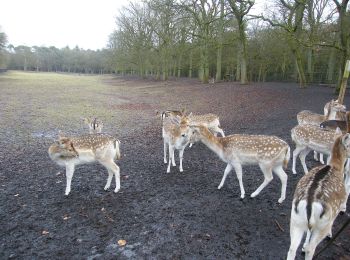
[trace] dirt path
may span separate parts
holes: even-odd
[[[289,245],[289,218],[294,187],[301,176],[302,168],[298,161],[299,176],[291,175],[291,162],[287,172],[289,176],[286,201],[280,206],[277,202],[281,187],[279,180],[275,178],[256,199],[250,199],[249,195],[263,182],[263,176],[258,167],[243,167],[243,180],[247,196],[242,202],[239,198],[239,185],[234,173],[230,175],[220,192],[217,188],[226,165],[201,143],[185,151],[184,173],[180,173],[175,166],[168,175],[162,157],[161,121],[154,116],[156,110],[185,108],[195,113],[205,113],[212,112],[218,114],[225,133],[248,133],[277,135],[288,142],[294,149],[290,136],[290,130],[296,123],[296,113],[305,108],[322,113],[324,104],[333,97],[332,89],[316,86],[302,91],[293,84],[281,83],[255,84],[251,86],[241,86],[230,83],[217,84],[213,87],[187,80],[160,82],[107,77],[97,79],[91,86],[80,77],[68,87],[46,80],[47,87],[29,89],[0,78],[1,105],[0,124],[0,161],[0,258],[31,259],[142,259],[285,259]],[[122,159],[118,163],[122,170],[121,190],[118,194],[102,191],[108,175],[100,165],[85,165],[77,168],[72,184],[72,191],[68,198],[64,196],[65,180],[64,170],[55,165],[48,157],[47,150],[59,128],[71,134],[86,132],[79,118],[94,114],[103,120],[106,132],[117,134],[121,140]],[[319,259],[349,259],[350,230],[349,227]],[[338,230],[347,217],[339,215],[334,226],[334,231]],[[127,240],[126,246],[120,247],[116,242],[121,239]],[[317,165],[309,155],[307,165]],[[345,98],[349,108],[349,94]],[[298,251],[298,260],[303,256]]]

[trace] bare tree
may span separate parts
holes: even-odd
[[[241,84],[248,84],[247,73],[247,61],[248,57],[247,50],[247,36],[246,32],[247,24],[246,16],[249,12],[253,6],[255,2],[254,0],[228,0],[229,5],[236,19],[238,27],[239,39],[238,37],[239,43],[239,49],[240,53],[239,57],[240,67],[240,73],[237,73],[240,79]]]

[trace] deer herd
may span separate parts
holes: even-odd
[[[299,181],[295,190],[292,206],[290,221],[290,235],[291,241],[287,259],[294,259],[299,245],[306,232],[306,238],[302,249],[305,253],[305,259],[312,259],[317,245],[327,236],[331,236],[333,223],[339,212],[345,212],[347,200],[350,190],[349,158],[350,154],[350,127],[348,123],[350,119],[350,112],[346,112],[345,107],[336,100],[332,100],[325,105],[323,114],[318,114],[305,110],[297,114],[298,125],[291,130],[291,137],[296,146],[292,154],[293,161],[292,166],[293,175],[297,173],[296,166],[298,154],[305,174]],[[282,203],[286,197],[287,177],[286,170],[290,156],[290,146],[283,140],[275,136],[238,134],[225,135],[220,126],[219,117],[214,114],[195,115],[187,114],[183,111],[168,110],[157,114],[161,118],[164,147],[164,162],[167,166],[167,174],[171,169],[171,165],[176,167],[175,158],[175,150],[179,150],[179,171],[183,173],[183,156],[185,148],[196,142],[201,142],[216,154],[223,161],[227,164],[221,181],[217,189],[221,189],[228,174],[234,169],[239,182],[241,200],[245,197],[245,191],[242,179],[242,165],[258,165],[264,176],[263,183],[249,196],[256,197],[273,179],[274,172],[281,181],[281,192],[277,203]],[[116,185],[114,192],[118,192],[120,188],[120,170],[114,160],[120,158],[119,141],[115,136],[102,133],[103,123],[96,118],[92,119],[87,118],[83,121],[89,128],[89,134],[71,137],[60,134],[58,140],[50,146],[48,151],[50,158],[60,166],[66,167],[66,185],[65,196],[70,193],[73,174],[76,165],[94,162],[99,162],[108,170],[108,178],[104,189],[109,190],[114,174]],[[314,151],[314,158],[322,164],[309,171],[305,162],[305,158],[310,151]],[[323,159],[323,155],[327,155],[326,166]]]

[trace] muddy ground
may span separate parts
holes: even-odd
[[[291,173],[291,160],[287,171],[288,177],[287,198],[280,206],[277,202],[280,194],[281,185],[277,176],[254,200],[248,197],[263,181],[263,176],[257,166],[243,167],[243,180],[247,197],[241,202],[238,182],[235,174],[229,175],[223,188],[217,189],[226,165],[202,143],[185,150],[184,172],[180,173],[176,166],[167,174],[163,161],[163,150],[160,119],[155,116],[156,110],[185,108],[194,113],[216,113],[226,134],[239,133],[276,135],[287,141],[294,150],[289,131],[296,124],[296,113],[306,108],[321,113],[326,102],[335,97],[331,88],[314,86],[303,90],[290,83],[268,83],[245,86],[230,82],[211,85],[202,84],[194,80],[175,80],[166,82],[112,77],[99,78],[102,87],[85,89],[83,84],[76,84],[66,88],[61,85],[51,88],[28,92],[21,88],[8,87],[7,82],[0,77],[1,106],[0,159],[0,259],[29,259],[285,259],[289,246],[289,217],[294,189],[302,174],[302,168],[298,160],[298,176]],[[114,195],[114,180],[108,193],[103,190],[107,177],[106,169],[97,164],[78,166],[72,182],[72,192],[68,197],[64,197],[65,181],[65,171],[50,161],[47,152],[59,129],[74,135],[87,132],[79,118],[95,112],[104,121],[104,132],[117,135],[121,141],[122,159],[117,163],[121,168],[121,191]],[[318,259],[350,259],[350,227]],[[337,231],[347,218],[343,215],[337,218],[333,230]],[[310,167],[317,165],[310,154],[307,163]],[[126,246],[118,246],[118,240],[126,240]],[[350,97],[347,93],[345,100],[349,108]],[[298,250],[297,259],[304,258]]]

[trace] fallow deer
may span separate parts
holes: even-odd
[[[176,167],[174,156],[174,151],[179,149],[179,155],[180,163],[179,168],[180,172],[183,172],[183,166],[182,164],[184,151],[185,147],[189,144],[191,136],[191,131],[188,127],[189,120],[187,116],[178,116],[174,117],[173,116],[169,117],[165,117],[163,120],[163,124],[162,133],[164,144],[164,163],[166,163],[166,150],[168,145],[169,151],[169,160],[167,169],[167,173],[169,173],[171,164]]]
[[[342,132],[345,133],[349,132],[350,130],[348,123],[349,122],[350,122],[350,111],[346,112],[344,120],[329,120],[325,121],[320,124],[320,128],[321,128],[325,130],[334,130],[339,127]]]
[[[337,103],[339,103],[338,99],[336,100],[332,100],[326,103],[324,107],[324,114],[325,116],[329,115],[330,109],[331,111],[332,104]],[[337,112],[336,113],[334,119],[335,120],[345,121],[345,115],[344,111],[339,111]]]
[[[259,165],[264,175],[264,181],[251,195],[251,197],[256,197],[268,184],[273,178],[272,171],[278,176],[282,184],[281,191],[281,195],[277,202],[282,203],[285,199],[286,194],[287,176],[283,168],[286,168],[290,157],[290,150],[289,146],[286,142],[275,136],[255,135],[236,134],[223,137],[216,137],[206,126],[198,125],[194,125],[190,122],[190,127],[193,131],[193,135],[215,153],[227,164],[223,177],[217,189],[221,189],[229,172],[234,168],[239,181],[241,196],[242,200],[245,196],[245,192],[242,179],[242,165]]]
[[[308,110],[304,110],[298,113],[297,116],[297,120],[299,125],[311,124],[312,125],[318,126],[323,122],[327,120],[332,120],[336,119],[336,113],[339,112],[345,112],[347,108],[343,105],[335,101],[331,101],[331,103],[329,107],[328,114],[324,115],[319,114],[312,112]]]
[[[313,150],[323,154],[330,155],[331,151],[335,138],[342,134],[339,128],[335,131],[325,131],[318,127],[313,125],[296,125],[291,131],[291,137],[294,142],[296,146],[295,150],[293,152],[293,164],[292,168],[293,174],[296,174],[296,161],[298,154],[305,173],[309,172],[308,171],[305,161],[305,159],[308,153]]]
[[[103,125],[102,121],[96,118],[83,118],[83,122],[89,127],[89,132],[90,134],[101,133],[102,131]]]
[[[207,114],[199,115],[193,115],[191,112],[191,122],[195,123],[196,124],[201,124],[207,126],[216,136],[219,132],[222,136],[225,136],[223,131],[220,127],[219,117],[216,115],[211,113]],[[164,163],[167,163],[166,155],[167,153],[167,143],[165,142],[164,135],[164,123],[171,124],[173,118],[174,119],[176,120],[176,117],[181,117],[185,115],[185,109],[180,110],[182,111],[174,110],[168,110],[164,111],[161,113],[157,112],[156,115],[161,114],[162,124],[163,122],[162,134],[164,142]],[[192,146],[195,141],[195,139],[191,139],[189,147],[193,147]],[[175,162],[174,160],[171,165],[176,166]],[[173,161],[175,156],[172,156]]]
[[[347,196],[344,184],[344,165],[345,161],[349,155],[350,143],[350,138],[349,133],[336,138],[332,150],[330,164],[325,166],[319,166],[314,168],[307,174],[302,177],[298,183],[295,191],[292,205],[290,225],[290,234],[291,242],[288,254],[287,260],[294,260],[297,249],[305,232],[307,233],[303,249],[305,252],[305,259],[311,260],[314,254],[315,249],[325,236],[331,235],[331,231],[334,220],[340,211],[346,211],[346,206]]]
[[[120,187],[120,168],[115,164],[114,159],[120,159],[120,152],[119,148],[120,142],[117,138],[106,134],[88,134],[75,137],[69,137],[59,136],[59,140],[50,146],[48,151],[50,158],[60,166],[66,167],[66,186],[65,195],[69,194],[71,190],[71,182],[76,164],[77,165],[82,164],[91,163],[96,161],[105,166],[108,171],[108,178],[104,189],[108,190],[111,184],[112,179],[114,174],[116,183],[115,193],[119,191]]]
[[[346,107],[338,102],[338,100],[332,100],[325,105],[325,109],[324,110],[325,114],[323,115],[312,112],[308,110],[304,110],[298,113],[297,116],[298,124],[301,125],[309,124],[317,126],[320,126],[321,123],[327,120],[332,120],[336,119],[336,118],[339,113],[343,113],[346,111]],[[324,164],[323,155],[324,154],[320,154],[320,158],[319,161],[323,164]],[[316,150],[314,153],[314,159],[318,162],[318,158]]]

